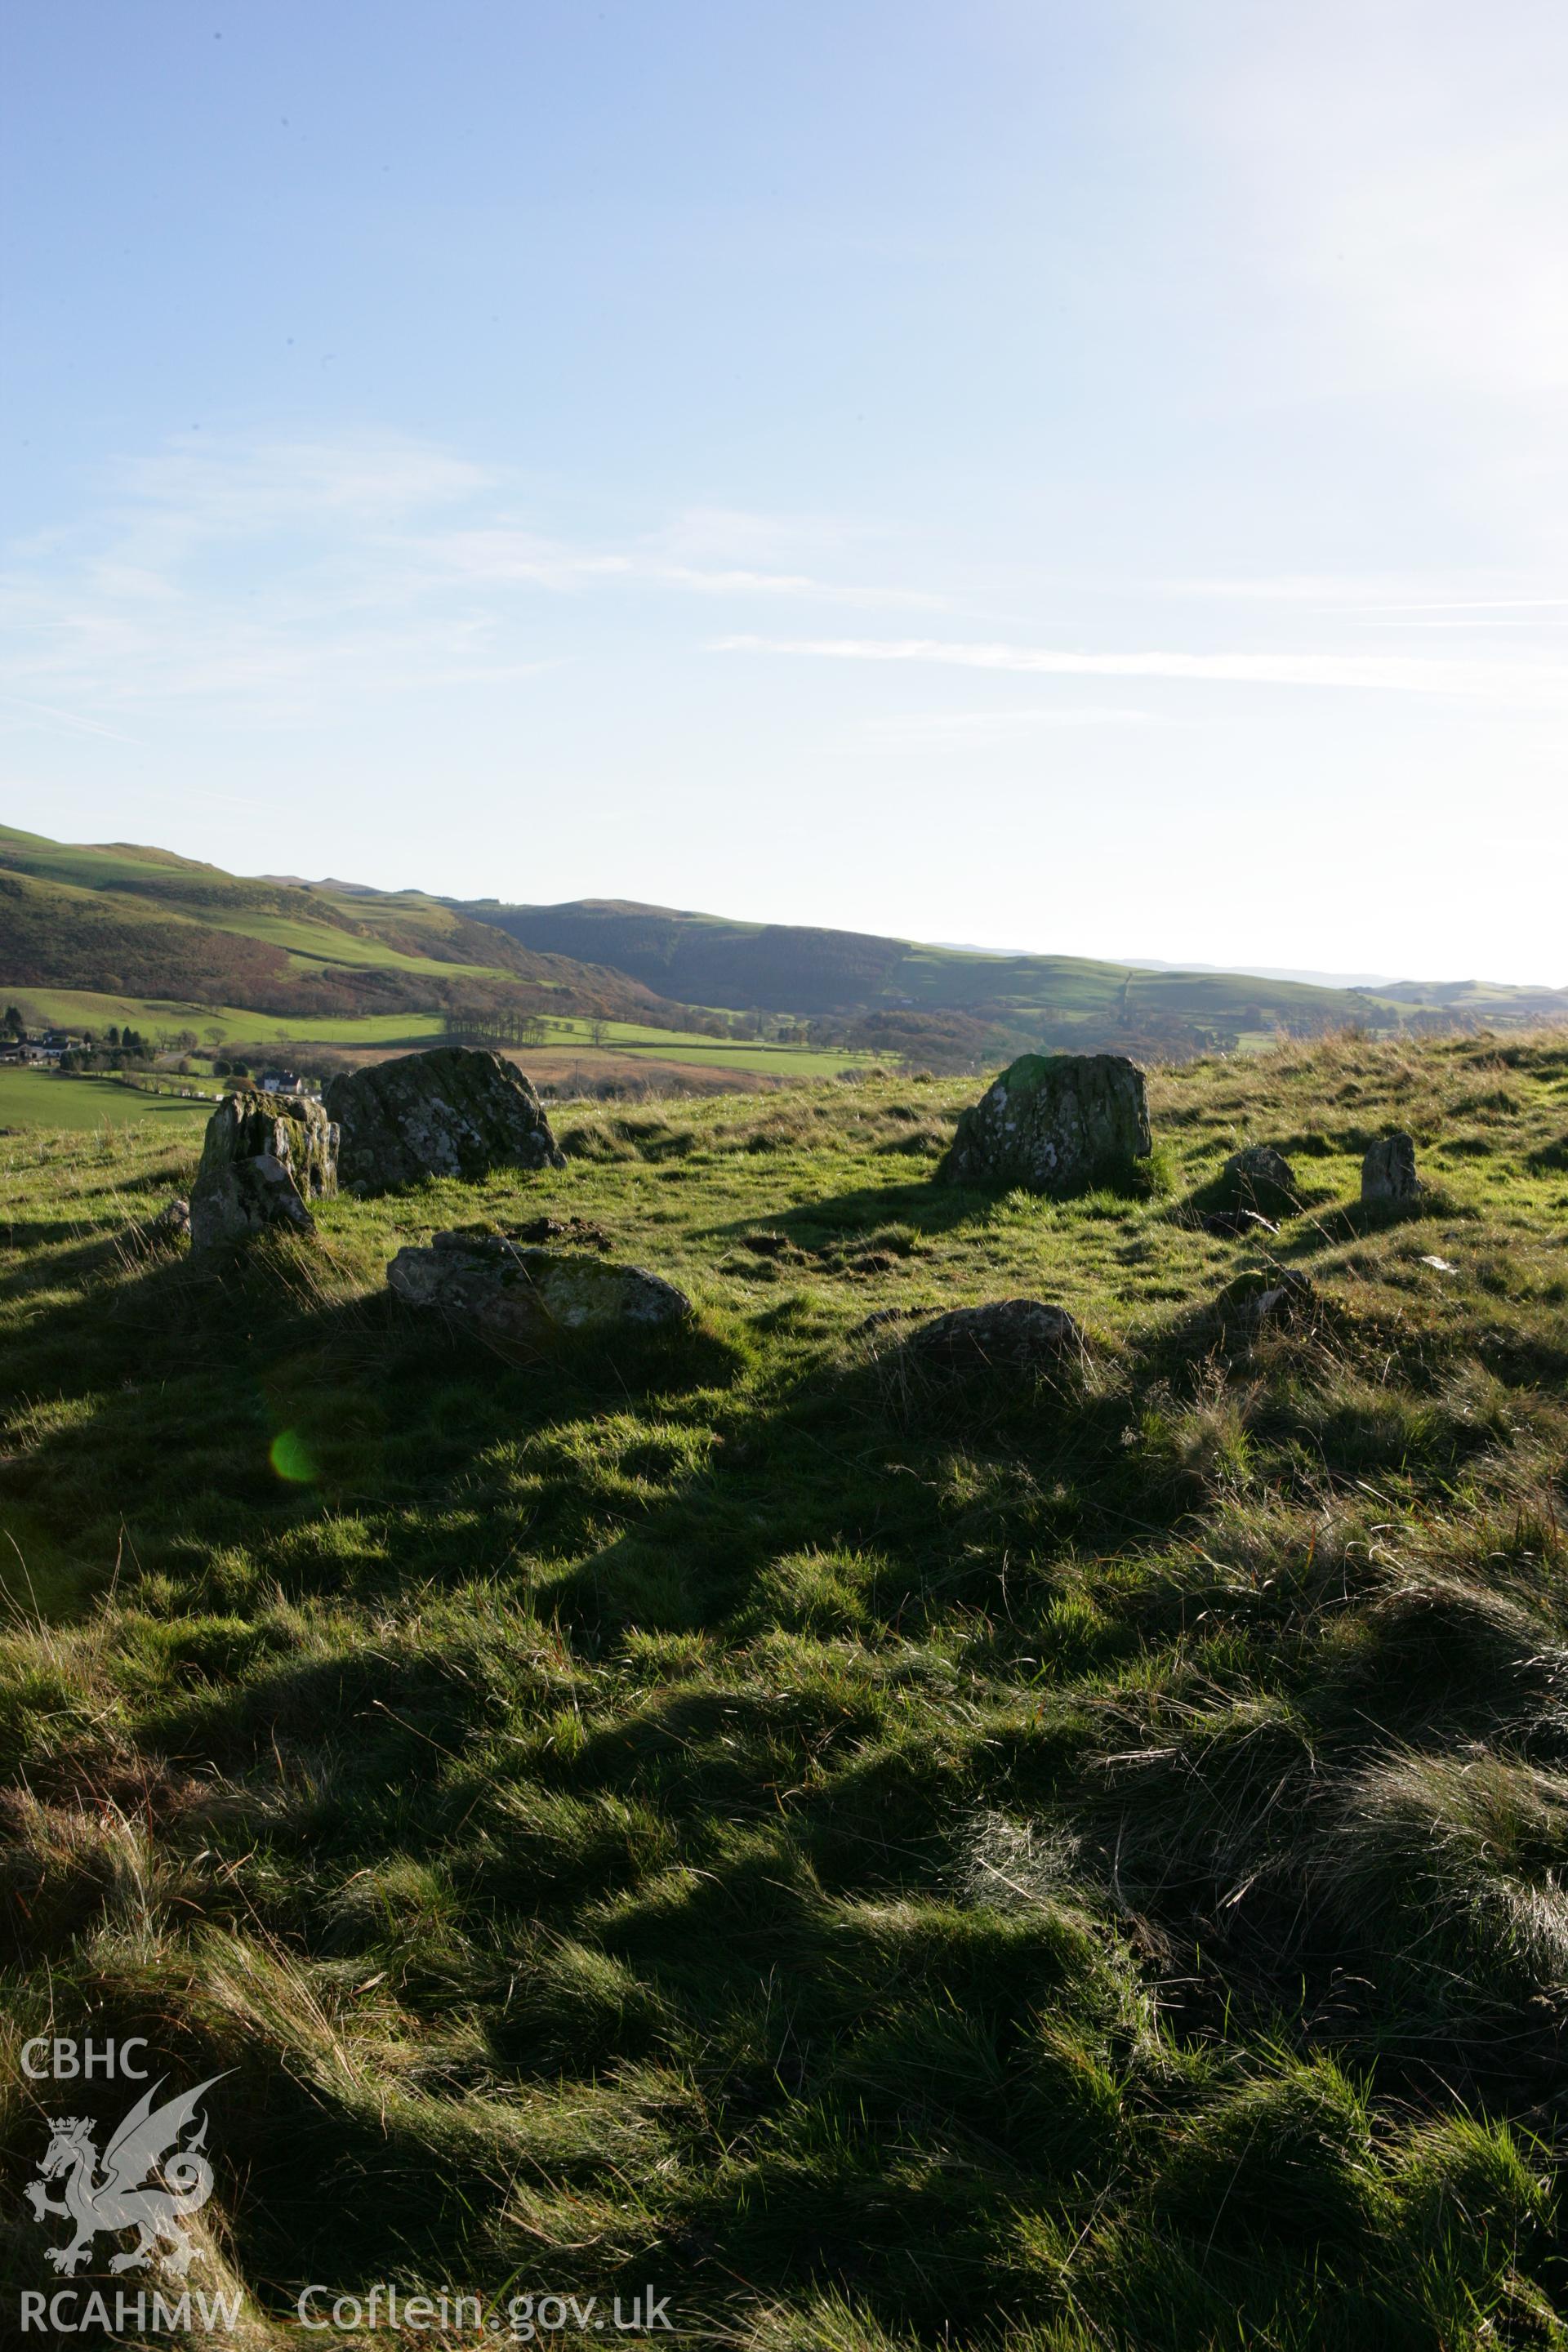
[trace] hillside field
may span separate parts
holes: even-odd
[[[145,1127],[161,1133],[173,1125],[187,1129],[194,1120],[199,1129],[211,1115],[216,1097],[204,1102],[142,1093],[108,1076],[61,1076],[46,1071],[0,1066],[0,1129],[82,1130],[97,1129],[106,1121],[116,1127]]]
[[[141,2034],[179,2084],[207,2080],[215,2189],[194,2282],[244,2290],[250,2347],[394,2337],[293,2326],[301,2284],[607,2297],[666,2294],[678,2339],[760,2352],[1489,2352],[1568,2341],[1561,2176],[1568,1970],[1568,1040],[1396,1045],[1342,1039],[1152,1073],[1157,1154],[1146,1183],[1061,1204],[949,1188],[932,1176],[971,1083],[888,1079],[681,1105],[563,1110],[564,1170],[323,1205],[319,1236],[206,1263],[148,1249],[141,1228],[192,1172],[197,1139],[145,1128],[7,1139],[0,1154],[0,1520],[10,1613],[0,1633],[0,2012],[8,2052],[37,2032]],[[684,1285],[700,1318],[682,1337],[504,1359],[392,1308],[385,1262],[435,1228],[580,1217],[616,1252]],[[1026,1294],[1069,1307],[1085,1343],[1047,1383],[921,1373],[893,1311]],[[1275,1239],[1215,1239],[1193,1211],[1239,1140],[1271,1140],[1295,1161],[1303,1203]],[[47,2283],[23,2190],[44,2145],[40,2093],[9,2063],[0,2080],[5,2293]],[[1429,1189],[1414,1214],[1361,1210],[1360,1154],[1391,1127],[1415,1133]]]
[[[446,1033],[441,1014],[404,1013],[376,1016],[269,1016],[237,1008],[114,996],[87,991],[16,990],[26,1015],[37,1025],[97,1030],[129,1024],[155,1042],[194,1033],[199,1053],[219,1052],[226,1046],[303,1051],[321,1045],[351,1057],[423,1050],[440,1044]],[[738,1071],[782,1082],[835,1076],[838,1072],[875,1065],[875,1055],[849,1048],[828,1050],[787,1043],[710,1038],[650,1024],[606,1020],[600,1024],[604,1045],[595,1046],[587,1015],[546,1015],[546,1044],[518,1050],[513,1058],[542,1080],[566,1077],[574,1064],[587,1078],[605,1073],[636,1076],[638,1061],[654,1066],[675,1085],[684,1068],[699,1080],[705,1073]]]

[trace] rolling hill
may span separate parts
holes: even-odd
[[[744,1037],[752,1047],[826,1057],[861,1051],[931,1067],[967,1070],[1035,1046],[1111,1049],[1177,1058],[1350,1025],[1386,1034],[1568,1020],[1568,992],[1413,981],[1363,989],[1212,970],[1156,969],[1062,956],[1001,953],[817,927],[752,923],[627,901],[594,898],[548,906],[447,900],[414,889],[388,893],[338,880],[310,883],[286,874],[243,877],[164,850],[127,844],[73,845],[0,826],[0,986],[58,1020],[220,1023],[223,1036],[268,1035],[383,1049],[457,1017],[473,1035],[515,1036],[514,1016],[545,1014],[572,1055],[606,1045],[601,1024],[618,1024],[622,1047],[645,1052],[689,1038],[705,1067]]]
[[[532,949],[422,893],[336,892],[330,887],[236,876],[163,850],[130,845],[69,846],[15,828],[0,827],[0,972],[5,985],[242,1008],[273,1015],[334,1018],[461,1009],[531,1009],[643,1021],[659,1020],[670,1012],[645,986],[619,973],[588,969],[575,960]]]

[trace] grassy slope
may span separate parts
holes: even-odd
[[[6,2030],[143,2031],[181,2081],[237,2070],[211,2100],[222,2231],[209,2260],[278,2310],[302,2279],[661,2293],[697,2337],[782,2352],[946,2346],[1451,2352],[1558,2341],[1567,2301],[1555,2192],[1568,1936],[1563,1462],[1568,1435],[1568,1045],[1330,1045],[1156,1077],[1161,1189],[1149,1200],[989,1201],[929,1181],[964,1088],[882,1083],[633,1118],[577,1114],[563,1172],[326,1208],[319,1246],[260,1252],[234,1277],[137,1254],[128,1230],[190,1174],[190,1154],[142,1135],[3,1146],[4,1505],[43,1609],[0,1641]],[[668,1349],[510,1364],[389,1315],[384,1259],[440,1224],[583,1213],[700,1300],[702,1333]],[[869,1309],[1030,1292],[1072,1306],[1091,1349],[1057,1391],[931,1390],[905,1376],[893,1325],[857,1335]],[[1274,1252],[1318,1286],[1299,1319],[1261,1328],[1214,1301],[1266,1253],[1193,1230],[1182,1206],[1242,1136],[1290,1150],[1308,1197]],[[1381,1224],[1347,1207],[1366,1140],[1408,1124],[1436,1186],[1419,1217]],[[0,2150],[11,2206],[41,2147],[38,2113],[5,2068]],[[10,2238],[13,2284],[37,2284],[39,2232]],[[774,1259],[739,1246],[760,1229],[786,1237]]]

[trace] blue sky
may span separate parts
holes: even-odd
[[[151,840],[227,865],[534,900],[595,894],[1038,950],[1568,982],[1562,886],[1568,734],[1568,16],[1535,0],[1317,0],[1310,10],[1242,0],[723,0],[489,2],[12,0],[1,57],[5,509],[0,583],[0,765],[9,821],[71,838]]]

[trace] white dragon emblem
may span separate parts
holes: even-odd
[[[37,2221],[55,2214],[73,2221],[76,2234],[68,2245],[48,2248],[47,2258],[58,2273],[74,2273],[88,2258],[97,2233],[138,2230],[137,2243],[111,2259],[108,2267],[114,2273],[148,2266],[163,2243],[172,2248],[166,2267],[174,2278],[184,2278],[199,2250],[179,2222],[205,2204],[215,2183],[211,2166],[204,2153],[206,2119],[183,2148],[178,2144],[180,2135],[195,2116],[198,2103],[221,2074],[153,2109],[152,2103],[164,2078],[153,2084],[123,2119],[100,2158],[91,2118],[67,2117],[51,2120],[50,2139],[36,2179],[25,2190]],[[64,2191],[59,2200],[49,2198],[45,2184],[64,2176]]]

